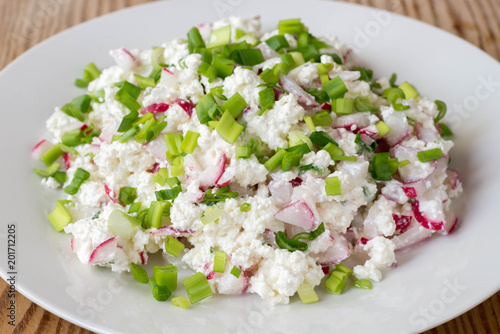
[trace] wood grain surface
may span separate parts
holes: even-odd
[[[0,0],[0,70],[25,51],[49,37],[61,31],[85,21],[123,8],[147,2],[147,0]],[[348,0],[351,2],[384,9],[411,17],[439,27],[461,37],[484,50],[500,61],[500,0]],[[92,333],[68,322],[45,310],[18,293],[16,297],[17,311],[16,327],[7,325],[5,311],[9,301],[8,286],[5,281],[0,280],[0,333]],[[497,293],[486,301],[464,314],[425,333],[427,334],[462,333],[500,333],[500,293]]]

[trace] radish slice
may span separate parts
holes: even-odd
[[[400,203],[398,204],[403,204],[407,202],[408,198],[406,194],[403,190],[403,185],[400,181],[393,180],[391,181],[386,182],[386,184],[382,189],[382,195],[387,199],[393,202]]]
[[[410,216],[395,214],[392,215],[396,225],[396,232],[400,234],[404,233],[409,227],[412,219],[412,217]]]
[[[225,171],[217,182],[216,185],[218,187],[224,187],[228,185],[230,183],[234,173],[233,171],[226,169]]]
[[[113,260],[118,244],[117,236],[112,238],[108,239],[97,246],[93,251],[90,256],[89,260],[89,264],[107,263]]]
[[[280,75],[280,83],[281,87],[289,93],[297,96],[299,103],[307,106],[314,107],[319,107],[319,105],[314,98],[314,97],[305,91],[294,81],[290,77],[286,75]]]
[[[394,242],[396,251],[401,251],[409,248],[421,242],[426,239],[431,237],[433,232],[427,229],[422,228],[417,224],[412,225],[407,231],[400,235],[395,236],[390,240]]]
[[[144,113],[150,112],[154,114],[156,113],[160,113],[165,112],[169,109],[170,105],[166,103],[156,103],[146,106],[141,112],[141,114],[146,114]]]
[[[169,225],[170,226],[165,226],[158,229],[154,229],[150,231],[150,235],[161,236],[173,235],[176,236],[187,236],[191,235],[195,233],[195,231],[190,229],[186,230],[180,229],[175,228]]]
[[[110,54],[113,58],[118,66],[125,70],[130,70],[138,65],[135,58],[130,52],[123,48],[119,48],[110,51]]]
[[[378,130],[375,125],[370,125],[366,127],[365,127],[358,131],[359,134],[364,135],[371,137],[374,137],[378,135]]]
[[[44,139],[45,140],[41,140],[32,150],[32,155],[34,159],[40,159],[40,158],[52,145],[50,142]]]
[[[407,119],[404,113],[395,111],[392,107],[390,108],[382,108],[382,114],[384,122],[392,129],[389,132],[386,136],[387,141],[390,146],[394,146],[399,144],[407,138],[410,134],[410,130]]]
[[[399,168],[399,172],[402,179],[405,184],[418,182],[422,181],[428,177],[436,170],[437,164],[436,160],[426,163],[422,163],[418,160],[417,155],[417,149],[410,147],[406,147],[401,145],[397,145],[394,149],[394,155],[399,161],[408,160],[410,161],[410,164],[403,167]]]
[[[168,88],[175,88],[177,85],[177,79],[178,77],[177,72],[173,72],[166,68],[163,68],[160,80],[160,84],[165,87]]]
[[[350,246],[345,237],[341,235],[334,231],[330,236],[331,246],[325,251],[311,256],[315,258],[318,263],[323,266],[333,264],[337,264],[350,256]]]
[[[200,190],[204,191],[211,187],[216,185],[221,178],[224,173],[225,169],[226,159],[226,155],[222,154],[218,161],[216,165],[206,168],[202,173],[199,179],[200,183]]]
[[[448,235],[452,233],[455,228],[458,221],[458,217],[453,212],[447,211],[445,213],[445,227],[443,232],[443,235]]]
[[[356,245],[358,247],[362,247],[362,248],[367,244],[370,239],[363,237],[361,237],[358,241]]]
[[[415,200],[412,204],[412,210],[415,218],[420,225],[426,229],[434,231],[443,230],[445,229],[445,225],[444,225],[443,221],[434,221],[430,219],[429,219],[421,212],[420,211],[420,207],[419,209],[420,204],[418,200]]]
[[[105,142],[109,144],[110,144],[114,135],[121,135],[121,133],[117,132],[118,127],[116,124],[112,124],[114,125],[103,128],[98,138],[101,142]]]
[[[63,158],[66,171],[67,170],[71,167],[71,158],[69,153],[67,152],[66,151],[63,155]]]
[[[142,251],[139,253],[140,259],[141,257],[141,262],[143,265],[147,264],[148,256],[146,252]]]
[[[289,224],[304,228],[307,231],[313,230],[315,226],[314,219],[314,214],[305,201],[299,200],[289,205],[274,215],[275,218]]]
[[[188,101],[181,99],[176,99],[175,101],[174,99],[174,103],[178,104],[186,113],[190,118],[192,116],[194,107],[192,103]]]
[[[72,239],[71,237],[71,248],[73,252],[77,252],[80,246],[80,242],[77,240],[79,239],[77,239],[73,237]]]
[[[275,202],[277,207],[282,208],[290,203],[293,190],[293,185],[289,182],[285,182],[277,181],[273,181],[269,182],[268,187],[272,197]]]
[[[166,155],[167,147],[164,139],[163,136],[158,136],[152,141],[144,145],[145,150],[159,161],[166,161]]]
[[[344,128],[349,131],[356,132],[361,129],[366,128],[370,125],[370,117],[369,113],[354,113],[356,114],[347,115],[339,117],[335,120],[333,124],[333,128]]]
[[[453,190],[458,186],[459,178],[459,174],[456,170],[452,169],[448,169],[446,170],[447,178],[447,182]]]
[[[105,182],[104,185],[105,192],[113,203],[117,203],[118,201],[116,197],[116,193],[110,188],[109,187]]]
[[[221,294],[241,294],[246,292],[249,286],[249,281],[248,277],[245,272],[241,267],[237,267],[241,270],[240,276],[237,278],[233,275],[227,270],[224,274],[221,274],[220,279],[218,272],[214,277],[219,279],[217,283],[217,291]],[[232,268],[232,264],[230,262],[228,268]]]
[[[415,188],[413,187],[408,187],[402,186],[404,187],[401,187],[407,197],[417,197],[417,192]]]
[[[266,43],[265,42],[260,44],[255,47],[256,49],[260,49],[264,60],[266,60],[277,57],[280,57],[280,54],[273,49]]]
[[[427,143],[432,142],[439,138],[439,134],[436,128],[434,127],[428,128],[424,127],[420,124],[416,124],[415,127],[416,132],[418,139],[423,141]]]

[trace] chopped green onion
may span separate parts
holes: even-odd
[[[389,82],[391,87],[397,87],[396,83],[397,77],[396,73],[392,73],[391,78],[390,76]]]
[[[296,67],[296,65],[291,54],[287,53],[283,53],[285,54],[281,54],[280,57],[281,61],[285,64],[291,69]]]
[[[293,151],[291,152],[287,152],[284,156],[281,163],[281,169],[284,171],[289,171],[291,167],[300,165],[300,161],[302,156],[301,152],[297,151]]]
[[[306,124],[309,130],[309,131],[314,132],[316,131],[316,128],[313,121],[312,120],[311,116],[307,116],[307,115],[303,117],[304,121]]]
[[[384,137],[389,133],[391,129],[385,122],[381,121],[379,121],[376,125],[376,127],[378,131],[378,136],[380,137]]]
[[[148,274],[147,273],[145,269],[141,267],[134,263],[131,263],[131,271],[134,278],[137,281],[145,284],[149,282]]]
[[[278,26],[279,33],[280,35],[284,35],[285,33],[296,34],[306,31],[304,26],[300,21],[300,19],[288,19],[284,20],[280,20]]]
[[[342,115],[351,114],[353,113],[354,100],[351,98],[339,98],[337,99],[336,100],[336,107],[335,112]]]
[[[171,291],[175,291],[177,287],[178,268],[171,263],[167,266],[154,266],[154,277],[156,281],[159,285],[163,285],[167,287]]]
[[[188,309],[191,307],[189,301],[183,296],[179,296],[171,299],[172,305],[177,307],[181,307],[183,309]]]
[[[277,51],[282,48],[287,48],[290,46],[289,45],[286,39],[283,35],[275,35],[265,41],[270,47],[276,51]]]
[[[154,277],[149,280],[149,286],[154,298],[159,301],[164,301],[168,299],[171,295],[171,291],[165,286],[163,285],[159,285],[156,281]]]
[[[209,82],[211,83],[212,81],[216,79],[217,75],[217,68],[211,65],[206,62],[202,62],[197,71],[198,74],[203,76],[207,77]]]
[[[239,136],[245,127],[237,123],[231,114],[231,112],[226,110],[219,121],[216,129],[220,137],[230,144],[233,144]]]
[[[143,127],[138,131],[135,139],[138,143],[142,144],[146,142],[148,133],[151,131],[156,122],[157,121],[153,118],[148,120],[143,124]]]
[[[48,166],[52,165],[58,158],[64,154],[64,152],[61,148],[60,144],[55,144],[45,152],[41,155],[40,159]]]
[[[249,203],[243,203],[240,207],[240,211],[243,212],[249,212],[251,209],[251,204]]]
[[[308,304],[315,303],[319,301],[319,299],[313,288],[311,284],[305,283],[301,285],[300,285],[297,291],[298,294],[303,304]]]
[[[182,144],[183,139],[182,134],[173,133],[169,133],[164,135],[164,139],[167,146],[168,152],[173,155],[178,155],[182,153],[181,148],[180,148]]]
[[[226,265],[227,259],[227,254],[223,251],[217,251],[219,250],[215,251],[214,263],[213,270],[214,272],[223,273],[224,273]]]
[[[53,175],[53,176],[56,181],[60,183],[65,183],[67,179],[67,175],[66,172],[58,171]]]
[[[221,110],[225,111],[229,111],[232,117],[236,119],[245,109],[248,105],[242,96],[237,92],[236,93],[232,95],[229,99],[220,106]]]
[[[318,62],[319,60],[319,53],[317,48],[312,44],[307,45],[309,46],[304,47],[300,47],[292,51],[295,52],[300,52],[305,60],[313,62]]]
[[[368,96],[361,97],[359,96],[355,98],[354,102],[354,106],[357,111],[362,112],[370,111],[370,112],[374,111],[378,111],[378,107],[374,106],[371,102]]]
[[[233,266],[233,267],[230,272],[230,274],[231,274],[237,278],[239,278],[239,277],[241,273],[241,269],[236,266]]]
[[[332,100],[335,99],[343,97],[346,92],[348,91],[344,83],[341,78],[338,76],[334,78],[325,83],[323,83],[323,89]]]
[[[141,208],[141,204],[142,206],[141,202],[134,202],[136,203],[132,203],[129,208],[128,213],[137,213]]]
[[[440,136],[444,138],[449,137],[453,135],[453,133],[446,124],[442,123],[438,123],[440,127]]]
[[[137,197],[137,192],[136,188],[130,187],[121,187],[120,190],[118,200],[122,203],[127,205],[133,203],[134,201]]]
[[[354,282],[354,286],[357,288],[362,289],[366,289],[371,290],[372,288],[372,282],[368,279],[356,279]]]
[[[326,181],[325,190],[327,196],[334,196],[341,195],[341,186],[339,178],[336,176],[331,176],[333,177],[328,177],[324,180]]]
[[[157,200],[160,201],[172,200],[176,198],[182,191],[182,189],[180,185],[179,185],[169,189],[165,189],[157,191],[155,191],[155,195]]]
[[[275,76],[279,78],[281,74],[285,75],[289,73],[290,69],[290,66],[287,64],[283,62],[281,62],[277,64],[272,69]]]
[[[233,73],[234,67],[234,60],[226,58],[219,54],[215,55],[211,66],[215,67],[217,71],[217,75],[222,78],[229,76]]]
[[[320,77],[320,81],[322,85],[328,82],[330,79],[328,74],[321,74]]]
[[[419,160],[419,161],[423,163],[435,160],[442,158],[443,154],[442,150],[439,148],[435,148],[429,150],[417,152],[417,156]]]
[[[325,231],[324,223],[321,223],[316,229],[310,232],[302,232],[295,235],[292,239],[293,240],[301,240],[299,239],[305,240],[309,240],[311,241],[315,239],[320,235],[324,233]]]
[[[72,202],[65,200],[57,200],[55,208],[47,217],[54,227],[57,232],[62,232],[66,226],[72,222],[72,216],[64,205]]]
[[[171,188],[181,184],[180,180],[176,177],[170,177],[165,179],[166,182]]]
[[[200,272],[198,272],[183,281],[187,294],[189,299],[192,304],[211,296],[213,293],[208,282],[207,278]]]
[[[138,83],[139,88],[144,89],[145,89],[148,87],[155,87],[156,85],[156,81],[152,78],[143,77],[137,74],[134,74],[134,77]]]
[[[244,66],[254,66],[263,62],[264,62],[264,59],[262,53],[260,49],[246,49],[244,50],[236,50],[235,53],[235,61],[239,64],[243,65]]]
[[[351,69],[354,71],[359,71],[360,73],[360,79],[358,80],[369,82],[371,82],[373,77],[373,72],[371,69],[367,69],[363,67],[355,66]]]
[[[337,144],[326,132],[322,131],[315,131],[313,132],[312,132],[309,138],[314,145],[321,147],[323,147],[330,143],[331,143],[336,146],[337,146]]]
[[[214,189],[210,189],[205,192],[205,196],[203,198],[202,202],[207,204],[210,206],[218,202],[222,202],[227,200],[229,198],[236,198],[238,195],[238,193],[229,191],[229,186],[224,186],[226,187],[217,188],[214,193]],[[218,217],[214,217],[217,218],[218,220]]]
[[[165,251],[175,257],[179,257],[183,250],[184,250],[185,246],[184,244],[175,238],[169,235],[168,235],[165,240]]]
[[[348,161],[355,162],[357,161],[357,157],[353,156],[331,156],[331,159],[334,161]]]
[[[235,150],[235,157],[238,159],[246,159],[250,158],[252,151],[252,150],[250,147],[246,146],[237,146]]]
[[[276,235],[276,243],[281,249],[285,249],[292,252],[295,251],[305,251],[309,248],[308,247],[307,243],[301,241],[288,238],[282,231],[278,231]]]
[[[404,161],[400,161],[399,164],[399,168],[401,168],[405,166],[410,164],[410,161],[408,160],[402,160]]]
[[[54,175],[58,170],[60,166],[60,164],[58,163],[53,163],[53,164],[49,166],[46,170],[42,170],[35,168],[34,167],[34,172],[40,176],[46,178],[44,177],[49,177]]]
[[[142,90],[138,87],[124,80],[123,85],[120,89],[115,95],[115,100],[119,102],[131,111],[138,111],[142,106],[137,102],[137,98],[138,98]]]
[[[259,76],[265,83],[270,84],[277,84],[279,80],[278,76],[276,76],[272,70],[268,68],[267,68],[260,74],[259,75]]]
[[[211,120],[210,116],[210,114],[213,109],[217,108],[217,103],[214,98],[212,94],[207,94],[201,98],[195,108],[196,109],[198,118],[201,124],[204,124]]]
[[[211,88],[209,94],[210,94],[219,99],[225,101],[229,100],[228,99],[224,94],[224,91],[222,86],[216,86]]]
[[[302,53],[298,52],[291,52],[287,54],[290,54],[292,57],[296,67],[301,65],[305,63],[304,57],[303,57]]]
[[[346,273],[348,276],[349,278],[353,273],[353,271],[351,269],[340,263],[338,264],[337,264],[335,269],[334,270],[340,271]]]
[[[171,204],[170,202],[160,201],[152,201],[147,215],[147,220],[146,227],[149,228],[149,227],[156,228],[160,228],[162,224],[162,221],[163,213],[168,204],[172,205]]]
[[[197,144],[197,141],[200,135],[199,133],[188,130],[184,139],[179,149],[183,152],[188,154],[193,153],[194,150]]]
[[[191,28],[187,34],[188,40],[188,44],[193,48],[205,48],[205,44],[201,35],[198,28],[194,27],[192,28]]]
[[[137,111],[132,111],[123,118],[117,131],[118,132],[125,132],[131,129],[138,118],[139,114]]]
[[[289,147],[291,147],[305,143],[309,148],[311,151],[313,148],[313,144],[309,138],[304,133],[299,130],[293,130],[289,132],[288,137],[289,143]]]
[[[201,222],[205,225],[207,225],[212,223],[216,223],[221,216],[222,216],[222,212],[217,205],[212,205],[204,212],[201,218]]]
[[[279,150],[268,160],[264,163],[264,166],[270,171],[274,171],[277,167],[281,165],[281,162],[286,153],[286,151],[282,149],[280,150]]]
[[[168,169],[166,168],[160,168],[160,169],[157,174],[153,176],[154,181],[162,186],[163,186],[166,184],[166,180],[168,177]]]
[[[212,31],[210,36],[208,42],[207,48],[213,48],[226,45],[230,43],[231,37],[231,27],[232,26],[228,25]]]
[[[447,111],[447,106],[444,102],[439,100],[436,100],[434,101],[437,106],[438,112],[437,116],[434,118],[434,122],[435,124],[437,123],[446,115]]]
[[[286,151],[289,152],[295,152],[301,155],[301,156],[310,152],[311,152],[311,150],[307,144],[303,143],[287,148]]]
[[[309,165],[306,165],[299,167],[299,171],[298,175],[300,176],[301,174],[306,172],[307,171],[311,170],[320,171],[320,169],[312,164],[307,164]]]
[[[337,146],[332,142],[330,142],[324,146],[322,150],[326,150],[330,155],[332,157],[344,156],[345,154],[343,150]]]
[[[310,94],[315,98],[316,102],[320,103],[321,104],[329,101],[329,97],[327,93],[323,90],[315,89],[317,88],[313,88],[311,89],[307,89],[306,92]]]
[[[90,173],[85,170],[81,168],[77,168],[77,169],[74,175],[73,179],[70,184],[63,188],[63,191],[71,195],[75,195],[78,191],[83,182],[87,180],[90,176]]]
[[[82,88],[86,88],[90,82],[96,79],[100,76],[101,73],[94,63],[90,63],[84,68],[83,77],[82,79],[76,79],[75,82],[75,86]]]
[[[389,159],[389,153],[384,152],[382,153],[375,153],[371,162],[370,163],[369,170],[372,176],[375,180],[382,181],[389,181],[392,179],[392,175],[396,172],[399,166],[397,159]]]
[[[325,64],[323,63],[321,63],[317,65],[317,67],[319,74],[327,74],[334,68],[333,63],[329,63]]]
[[[345,273],[341,271],[333,270],[328,277],[325,282],[325,287],[327,288],[327,292],[340,295],[344,291],[347,284],[348,279],[348,275]]]
[[[269,87],[267,87],[259,92],[259,98],[261,109],[261,110],[258,115],[261,115],[275,104],[275,94],[273,89]]]
[[[399,88],[404,92],[405,98],[405,99],[409,99],[418,97],[419,95],[419,94],[412,85],[405,81],[405,82],[400,85]]]
[[[333,122],[333,120],[331,116],[330,117],[330,112],[326,111],[320,111],[311,116],[313,122],[315,126],[328,126],[332,124]]]

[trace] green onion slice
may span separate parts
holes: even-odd
[[[183,281],[187,294],[189,299],[192,304],[211,296],[213,293],[211,289],[207,279],[202,273],[198,272]]]

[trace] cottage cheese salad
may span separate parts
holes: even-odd
[[[116,48],[109,53],[117,64],[101,70],[91,62],[75,84],[87,91],[56,110],[46,123],[50,135],[33,148],[33,155],[47,166],[34,169],[46,189],[62,188],[64,196],[47,217],[57,231],[72,234],[71,249],[82,263],[107,267],[116,272],[130,272],[138,282],[148,283],[156,300],[171,299],[173,304],[185,308],[213,294],[255,293],[273,303],[288,303],[297,292],[303,303],[316,302],[318,289],[341,295],[350,279],[357,288],[372,289],[372,282],[381,280],[387,268],[396,265],[396,254],[436,234],[447,235],[454,229],[458,219],[450,210],[451,200],[463,191],[456,171],[448,168],[451,130],[441,121],[446,112],[446,104],[422,96],[408,81],[396,85],[397,77],[373,79],[373,71],[360,66],[350,48],[331,36],[314,37],[299,19],[281,20],[276,30],[260,33],[260,19],[232,17],[192,28],[186,36],[147,50]],[[153,277],[144,270],[149,255],[161,251],[166,265],[154,267]],[[178,267],[184,263],[196,273],[178,284]],[[183,298],[183,285],[189,299]]]

